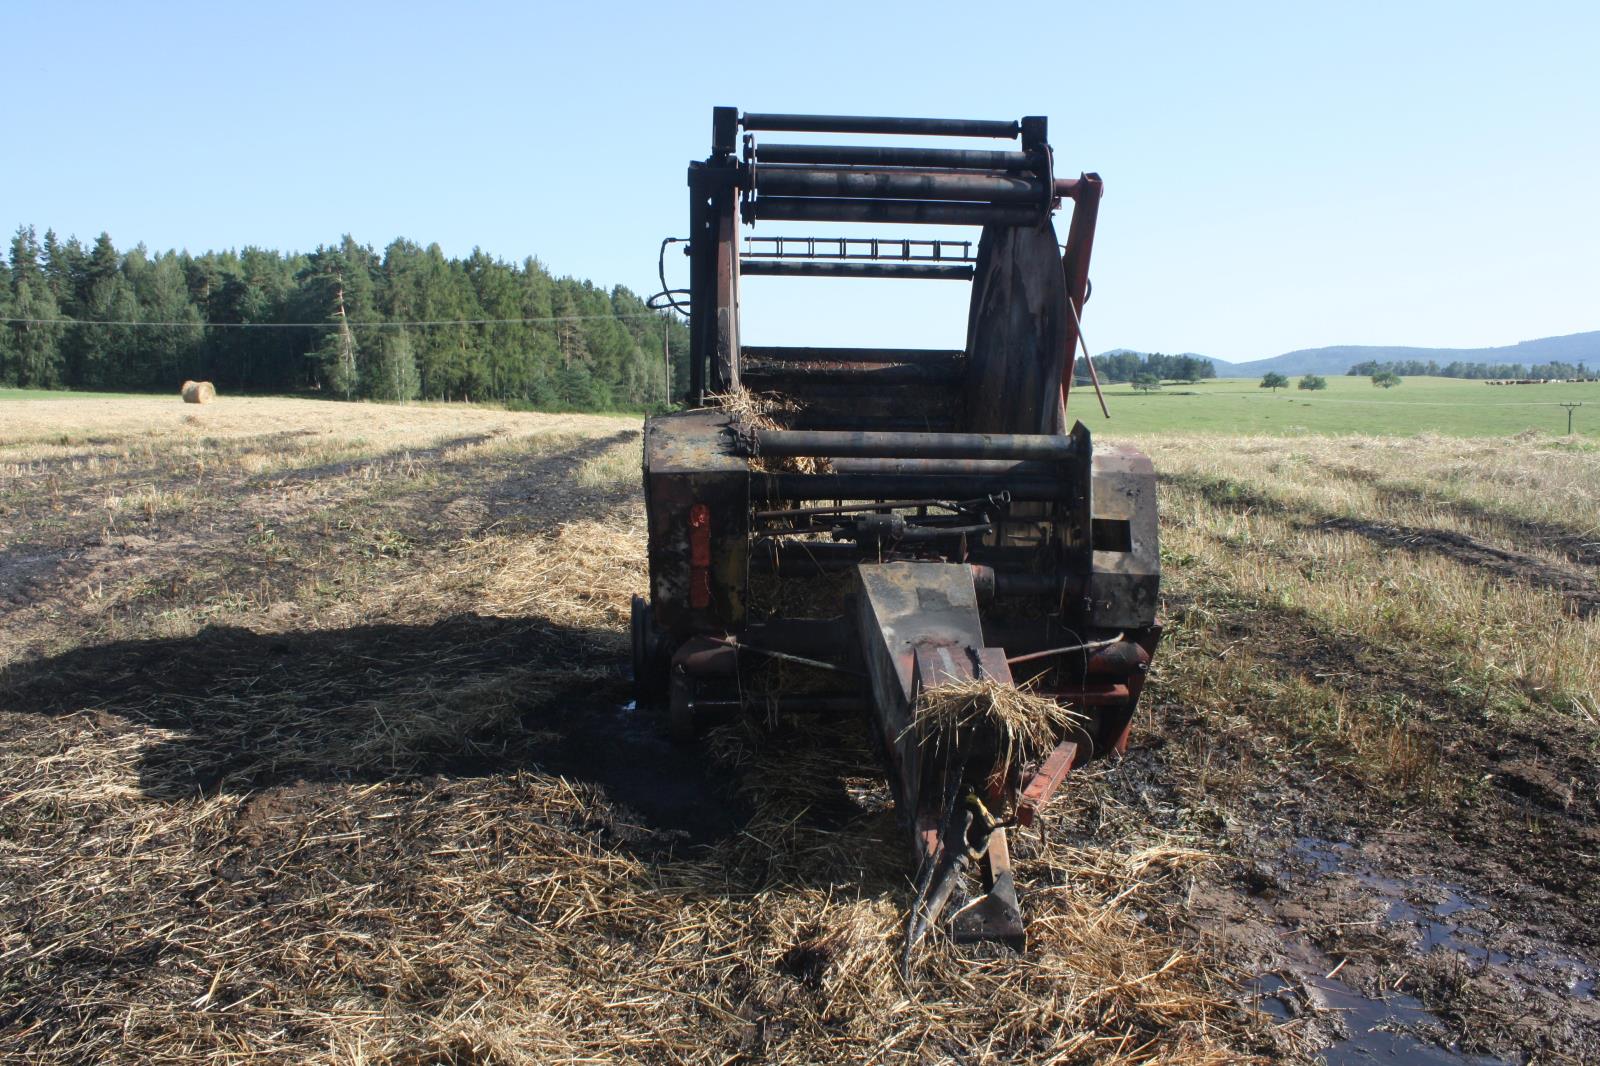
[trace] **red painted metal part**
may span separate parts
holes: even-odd
[[[693,504],[690,510],[689,526],[690,558],[691,565],[689,594],[691,607],[697,609],[709,608],[711,598],[710,581],[711,550],[710,543],[710,512],[706,504]]]
[[[1017,819],[1022,826],[1031,826],[1039,813],[1050,801],[1065,779],[1072,767],[1077,755],[1078,747],[1076,743],[1068,741],[1058,745],[1023,789],[1017,808]]]
[[[1129,686],[1121,683],[1109,683],[1105,684],[1090,684],[1057,693],[1057,697],[1064,702],[1083,707],[1090,707],[1125,704],[1129,701],[1130,695]]]
[[[1061,397],[1063,412],[1067,406],[1079,342],[1079,323],[1088,288],[1088,272],[1094,237],[1099,203],[1103,192],[1101,180],[1097,174],[1085,173],[1071,185],[1070,194],[1074,201],[1074,209],[1062,261],[1068,299],[1074,312],[1066,326],[1066,349],[1061,386]],[[1064,183],[1057,181],[1058,188]]]

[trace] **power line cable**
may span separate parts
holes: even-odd
[[[0,324],[43,325],[95,325],[129,327],[248,329],[330,328],[338,324],[330,321],[281,323],[180,322],[75,319],[62,317],[53,319],[19,318],[0,318]],[[527,318],[349,322],[350,328],[392,328],[476,325],[551,324],[578,321],[653,319],[663,321],[672,320],[660,311],[608,315],[582,315]]]

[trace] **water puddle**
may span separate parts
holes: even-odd
[[[1480,926],[1458,917],[1487,910],[1460,886],[1432,881],[1424,888],[1420,884],[1384,877],[1348,862],[1349,845],[1315,838],[1300,838],[1291,850],[1291,856],[1310,863],[1322,874],[1342,873],[1354,878],[1385,901],[1387,918],[1390,923],[1410,925],[1418,930],[1422,955],[1439,947],[1458,952],[1469,960],[1495,965],[1504,965],[1514,960],[1511,954],[1489,948],[1484,930]],[[1420,905],[1412,902],[1413,898],[1429,898],[1443,896],[1440,902]]]
[[[1403,1064],[1407,1066],[1509,1066],[1507,1060],[1466,1054],[1452,1047],[1442,1046],[1415,1034],[1419,1031],[1438,1030],[1438,1019],[1414,997],[1399,993],[1380,999],[1361,994],[1336,978],[1311,976],[1296,984],[1273,972],[1257,978],[1250,986],[1257,1008],[1274,1018],[1285,1022],[1303,1011],[1307,1003],[1317,1010],[1337,1013],[1351,1034],[1323,1051],[1320,1059],[1329,1066],[1357,1066],[1374,1063]]]
[[[1292,861],[1323,875],[1342,875],[1354,879],[1383,902],[1385,920],[1417,929],[1421,955],[1439,949],[1456,952],[1474,964],[1542,974],[1566,985],[1573,997],[1595,997],[1598,972],[1591,964],[1530,946],[1516,954],[1492,948],[1486,931],[1493,912],[1459,885],[1384,877],[1355,862],[1350,845],[1316,838],[1302,838],[1289,850]],[[1262,975],[1250,985],[1259,1010],[1284,1021],[1310,1009],[1338,1013],[1351,1035],[1322,1051],[1322,1061],[1331,1066],[1378,1063],[1430,1066],[1434,1064],[1497,1066],[1509,1060],[1471,1054],[1431,1041],[1425,1034],[1443,1032],[1441,1021],[1414,996],[1395,992],[1380,998],[1365,995],[1338,978],[1336,969],[1327,977],[1312,974],[1294,982],[1276,973]]]

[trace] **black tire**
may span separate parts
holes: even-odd
[[[632,598],[631,617],[632,666],[636,699],[641,704],[660,701],[667,697],[669,666],[660,635],[653,624],[653,611],[644,597],[636,595]]]

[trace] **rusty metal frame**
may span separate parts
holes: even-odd
[[[1067,410],[1079,343],[1080,324],[1089,286],[1089,268],[1103,185],[1098,173],[1085,173],[1075,181],[1056,182],[1058,194],[1073,200],[1074,206],[1068,236],[1062,256],[1062,268],[1072,313],[1067,328],[1064,367],[1061,388],[1062,409]]]
[[[634,656],[642,698],[667,699],[674,732],[691,737],[699,716],[739,709],[743,663],[781,657],[833,678],[839,686],[803,701],[838,710],[865,705],[882,748],[921,887],[910,931],[941,919],[952,937],[1023,943],[1006,824],[1034,824],[1076,764],[1121,750],[1161,631],[1154,614],[1159,577],[1153,468],[1132,449],[1094,448],[1087,429],[1066,419],[1103,184],[1094,173],[1058,180],[1042,117],[1010,122],[747,114],[716,108],[710,156],[690,164],[690,375],[689,410],[649,419],[644,447],[652,601],[635,605]],[[740,336],[739,289],[743,275],[975,279],[988,304],[974,297],[967,347],[947,350],[745,347]],[[1083,723],[1056,730],[1057,747],[1034,765],[1001,753],[992,729],[963,729],[925,744],[907,733],[921,692],[944,681],[979,676],[1010,684],[1019,681],[1081,713]],[[898,238],[770,238],[767,256],[739,249],[739,222],[774,218],[960,223],[986,226],[975,257],[970,244]],[[853,596],[838,596],[844,617],[767,616],[750,606],[750,575],[852,577]],[[1020,139],[1020,151],[861,145],[761,145],[744,129]],[[797,411],[780,429],[757,428],[705,403],[709,395],[742,386],[798,396]],[[1051,214],[1070,201],[1071,224],[1059,253]],[[969,870],[981,877],[982,893],[963,905],[959,884]]]

